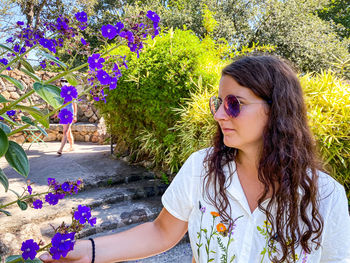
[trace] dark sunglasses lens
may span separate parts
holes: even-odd
[[[239,115],[240,111],[240,104],[236,96],[232,95],[228,95],[225,99],[224,106],[224,108],[227,114],[231,117],[236,117]]]
[[[220,106],[221,102],[220,102],[219,98],[215,97],[217,96],[212,96],[209,101],[209,106],[212,114],[215,115],[217,111]]]

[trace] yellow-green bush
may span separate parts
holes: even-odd
[[[307,74],[301,77],[300,80],[306,96],[306,101],[308,108],[308,116],[311,128],[317,141],[321,153],[331,175],[337,180],[345,186],[350,199],[350,121],[350,84],[338,78],[335,74],[330,71],[324,71],[319,74]]]

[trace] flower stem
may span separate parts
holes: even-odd
[[[34,195],[24,196],[23,198],[19,198],[16,200],[6,204],[2,205],[0,205],[0,209],[2,209],[9,206],[14,204],[17,203],[18,200],[22,201],[30,198],[46,194],[51,193],[49,192],[45,192],[43,193],[36,194]]]

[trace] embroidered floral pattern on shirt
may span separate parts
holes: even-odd
[[[271,240],[271,246],[269,246],[270,235],[268,233],[271,229],[271,224],[265,220],[263,225],[262,227],[258,226],[257,225],[257,229],[261,235],[263,235],[265,239],[265,246],[261,252],[262,257],[260,261],[260,263],[264,262],[265,255],[268,254],[268,258],[271,258],[272,255],[277,252],[277,248],[275,244],[277,237],[277,233]],[[302,263],[306,263],[307,261],[307,256],[308,254],[304,251],[302,249],[301,255],[303,255],[302,262]],[[296,254],[295,254],[293,259],[290,259],[294,261],[292,262],[296,262],[298,261],[300,257]]]
[[[219,246],[222,252],[220,260],[221,263],[225,263],[232,262],[236,258],[235,254],[228,260],[229,255],[228,254],[230,245],[234,240],[232,237],[234,233],[234,229],[237,228],[235,222],[244,215],[238,217],[234,219],[232,223],[227,227],[222,222],[216,223],[216,218],[220,217],[220,214],[214,211],[210,212],[213,221],[209,231],[205,228],[202,228],[203,217],[207,209],[201,205],[199,200],[199,208],[201,212],[200,230],[201,231],[197,232],[198,243],[196,243],[197,247],[198,259],[200,259],[200,248],[205,245],[206,254],[207,258],[207,262],[213,262],[215,258],[211,258],[211,254],[218,253],[215,251],[210,249],[210,245],[211,241],[216,239]],[[228,237],[227,244],[224,243],[226,237]],[[202,238],[204,238],[203,243],[202,242]]]

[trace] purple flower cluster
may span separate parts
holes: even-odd
[[[159,27],[160,17],[154,12],[150,10],[149,10],[146,15],[153,23],[154,32],[154,36],[152,36],[152,40],[154,37],[155,36],[159,34]]]
[[[52,256],[52,258],[58,260],[62,257],[66,257],[69,251],[73,250],[75,242],[75,234],[76,233],[73,232],[69,233],[63,233],[65,234],[57,233],[55,234],[51,241],[52,247],[50,248],[50,252]]]
[[[78,221],[79,223],[83,225],[84,224],[87,222],[92,226],[94,226],[96,223],[96,218],[91,218],[91,212],[89,207],[87,206],[78,205],[78,210],[74,212],[74,219]]]
[[[33,239],[29,239],[22,243],[21,250],[23,251],[22,256],[24,260],[27,260],[29,258],[33,261],[37,253],[37,250],[39,250],[39,246]]]
[[[6,58],[2,58],[1,60],[0,58],[0,63],[4,65],[4,66],[8,64],[8,60]],[[7,67],[7,70],[11,70],[11,67]]]
[[[51,191],[47,194],[45,196],[45,201],[51,205],[55,205],[68,194],[70,195],[78,193],[82,186],[82,182],[83,181],[79,180],[72,182],[64,182],[63,184],[59,184],[54,178],[48,178],[48,186],[50,187]],[[36,209],[41,209],[43,204],[44,203],[40,200],[38,199],[33,202],[33,207]]]

